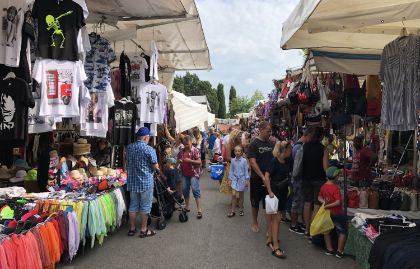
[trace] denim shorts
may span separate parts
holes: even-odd
[[[149,214],[151,210],[152,206],[153,198],[153,187],[152,189],[142,192],[130,192],[130,201],[129,210],[128,208],[129,213],[138,213]]]
[[[337,231],[337,233],[346,234],[347,234],[347,220],[345,215],[335,215],[331,214],[331,218]]]
[[[190,188],[192,189],[193,197],[196,198],[201,198],[200,185],[200,183],[199,178],[195,177],[191,177],[185,176],[183,178],[183,194],[185,199],[188,199],[190,195]]]

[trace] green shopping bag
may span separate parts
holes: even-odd
[[[332,220],[330,215],[330,211],[324,208],[325,203],[324,205],[323,203],[314,218],[311,224],[310,229],[310,235],[313,236],[320,234],[325,234],[332,230],[334,228],[334,224]]]

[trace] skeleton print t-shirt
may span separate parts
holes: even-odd
[[[168,99],[167,89],[163,84],[144,83],[140,85],[139,95],[140,99],[140,110],[139,108],[140,118],[139,116],[141,122],[163,124],[164,120],[166,108],[166,104]]]
[[[38,41],[37,56],[44,58],[73,61],[78,61],[78,50],[77,39],[79,30],[86,24],[81,6],[72,1],[60,0],[49,1],[41,0],[35,0],[32,12],[33,18],[38,20]]]
[[[64,61],[59,61],[47,59],[35,61],[33,73],[33,77],[37,82],[41,84],[41,104],[39,116],[68,117],[76,117],[80,115],[79,102],[79,96],[80,88],[86,79],[86,76],[83,65],[80,60],[76,62]]]
[[[22,39],[22,26],[24,22],[24,15],[27,10],[26,0],[2,0],[0,3],[0,12],[1,16],[0,21],[1,26],[0,35],[0,64],[4,64],[8,66],[15,67],[19,67],[20,54]]]
[[[133,102],[129,101],[124,101],[116,101],[114,106],[111,111],[113,122],[113,132],[112,130],[113,138],[113,145],[127,145],[135,141],[135,132],[137,116],[137,107]]]
[[[25,136],[25,130],[27,123],[28,107],[34,107],[34,101],[30,90],[27,86],[27,83],[23,80],[18,78],[13,79],[0,80],[0,141],[24,140]]]

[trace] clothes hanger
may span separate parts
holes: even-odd
[[[406,19],[407,18],[403,17],[402,22],[403,27],[400,32],[400,38],[403,38],[408,36],[409,34],[405,25],[404,22]]]
[[[12,79],[16,79],[16,76],[14,72],[12,71],[10,71],[3,80]]]

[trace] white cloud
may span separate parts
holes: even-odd
[[[297,67],[304,61],[299,51],[282,51],[280,45],[282,25],[298,1],[292,0],[197,0],[196,4],[201,18],[212,61],[213,70],[209,72],[203,71],[196,72],[201,79],[209,80],[215,87],[218,82],[225,84],[226,93],[232,84],[236,87],[239,95],[252,95],[255,89],[259,89],[267,93],[273,88],[272,78],[283,78],[286,68]]]

